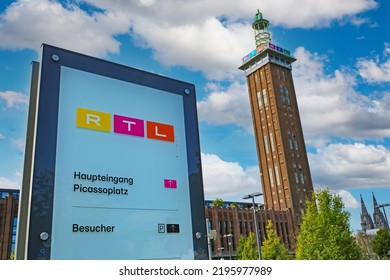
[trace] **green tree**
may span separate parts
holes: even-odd
[[[242,235],[241,234],[238,242],[238,246],[236,252],[236,257],[239,261],[240,260],[242,259],[243,251],[246,240],[246,238]]]
[[[231,208],[235,208],[233,207],[237,208],[238,207],[238,203],[236,202],[232,202],[230,205]]]
[[[212,201],[212,206],[219,207],[217,208],[222,208],[224,205],[224,201],[220,198],[216,198],[216,199]]]
[[[352,234],[349,223],[350,213],[343,210],[344,205],[340,196],[332,194],[327,188],[316,192],[312,194],[312,198],[307,203],[307,207],[302,222],[300,231],[297,237],[297,243],[296,258],[306,260],[350,260],[361,259],[361,251]]]
[[[245,237],[241,235],[239,240],[239,244],[237,250],[237,259],[242,260],[258,260],[258,253],[256,243],[256,238],[254,233],[252,231],[246,239]]]
[[[373,238],[371,242],[372,247],[374,252],[382,259],[386,259],[389,257],[388,252],[390,252],[390,235],[388,230],[386,229],[380,229]]]
[[[271,220],[268,220],[268,224],[266,228],[266,236],[267,236],[263,242],[261,249],[262,253],[262,258],[265,260],[285,260],[289,258],[288,253],[285,247],[281,242],[279,237],[278,237],[273,229],[273,225]]]

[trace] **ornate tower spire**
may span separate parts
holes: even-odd
[[[257,47],[263,44],[268,46],[269,45],[267,44],[271,42],[271,38],[269,30],[269,21],[263,18],[262,14],[258,9],[257,13],[254,18],[254,22],[252,24],[252,28],[254,29],[255,33],[255,37],[256,47]]]
[[[374,229],[374,225],[371,217],[368,212],[362,197],[360,194],[361,204],[361,206],[362,212],[360,216],[361,216],[361,222],[362,230],[364,231],[372,229]]]
[[[387,226],[385,218],[379,207],[375,197],[374,193],[372,193],[373,199],[374,211],[373,215],[374,223],[374,227],[377,228],[387,228]]]

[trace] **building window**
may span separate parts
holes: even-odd
[[[280,75],[280,71],[281,70],[277,69],[277,73],[279,81],[281,79]]]
[[[268,106],[268,102],[267,93],[266,89],[263,89],[262,92],[263,92],[264,102],[264,106],[267,107]]]
[[[301,183],[304,184],[304,177],[302,167],[303,166],[299,165],[299,171],[300,175]]]
[[[285,101],[284,90],[282,86],[280,86],[280,93],[282,105],[285,107]]]
[[[279,167],[275,165],[274,170],[275,168],[275,174],[277,186],[280,186],[280,182],[281,184],[280,180],[278,168]]]
[[[274,134],[270,133],[270,137],[271,149],[274,153],[275,150],[275,145],[273,135]]]
[[[257,96],[258,104],[259,109],[262,110],[262,101],[261,92],[257,92]]]
[[[296,183],[299,183],[299,180],[297,170],[296,164],[293,164],[293,168],[295,177]]]
[[[288,106],[291,107],[291,101],[289,95],[288,88],[284,88],[284,92],[286,96]]]
[[[297,134],[293,133],[293,137],[295,149],[298,150],[298,145],[296,137],[296,135]]]
[[[283,81],[286,81],[285,76],[284,70],[282,70],[282,77]]]
[[[15,217],[13,220],[12,238],[11,241],[11,255],[14,250],[15,252],[16,246],[16,242],[17,226],[18,218]]]
[[[288,137],[289,145],[290,149],[293,149],[292,139],[291,138],[291,134],[289,130],[288,130],[287,134],[288,132]]]
[[[274,186],[273,174],[272,169],[273,168],[269,167],[269,175],[271,187],[273,188]]]
[[[266,154],[268,154],[269,153],[268,140],[267,136],[265,134],[263,138],[264,138],[264,143]]]

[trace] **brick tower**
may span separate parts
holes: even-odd
[[[295,226],[299,225],[303,211],[306,205],[306,201],[313,190],[312,182],[307,155],[292,75],[292,64],[296,59],[291,56],[289,51],[271,43],[271,38],[269,30],[269,21],[263,18],[262,14],[258,11],[252,24],[255,34],[256,49],[242,59],[242,65],[238,68],[245,72],[248,86],[260,171],[264,200],[267,209],[281,210],[286,208],[291,209]]]

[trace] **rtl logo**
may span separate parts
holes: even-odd
[[[111,114],[82,108],[77,108],[76,117],[76,126],[82,128],[111,132]],[[114,133],[123,134],[140,137],[145,137],[145,120],[117,115],[113,114],[113,127]],[[174,126],[156,122],[146,121],[146,136],[147,138],[171,142],[174,142]]]

